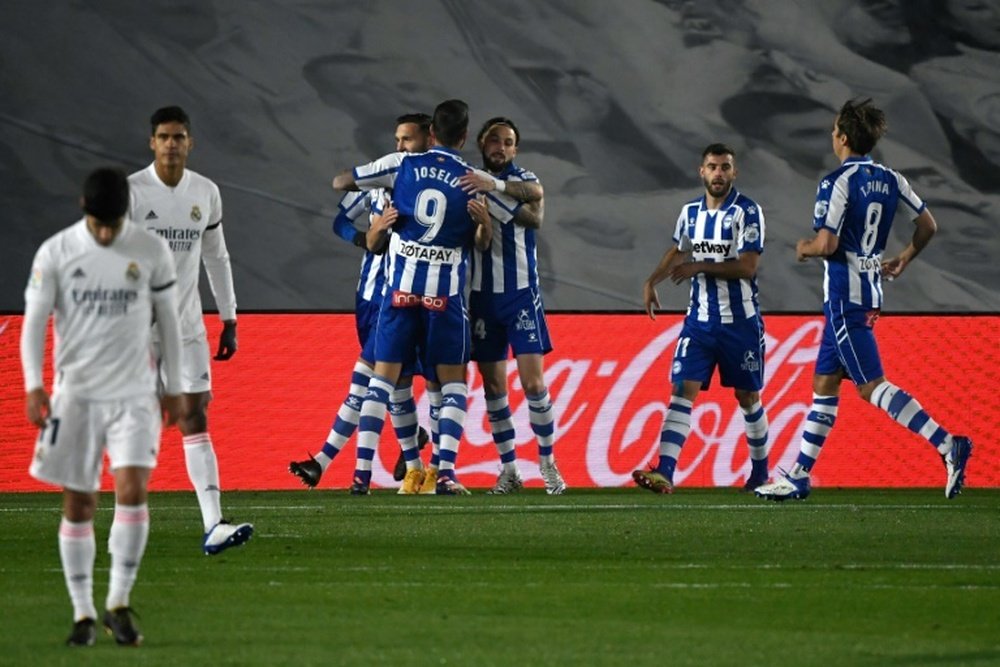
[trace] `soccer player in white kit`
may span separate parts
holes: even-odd
[[[67,645],[88,646],[95,642],[97,613],[93,600],[93,574],[96,546],[93,523],[104,453],[108,454],[115,484],[115,511],[108,541],[111,562],[109,588],[103,622],[120,645],[140,645],[142,637],[134,623],[129,599],[150,531],[146,488],[159,448],[163,409],[169,425],[179,417],[181,408],[180,345],[174,263],[165,242],[125,219],[129,196],[126,175],[118,169],[101,168],[88,175],[81,204],[85,217],[44,242],[35,256],[25,295],[26,308],[20,345],[28,420],[41,428],[29,472],[35,478],[63,488],[63,514],[58,535],[61,562],[74,611],[74,626]],[[43,360],[46,329],[50,314],[54,314],[54,379],[51,400],[43,385]],[[165,386],[161,400],[157,402],[157,373],[150,347],[150,322],[154,317],[162,345]]]
[[[170,106],[156,110],[150,118],[152,133],[149,144],[155,155],[153,164],[129,177],[131,195],[129,219],[166,240],[174,256],[178,278],[178,298],[182,340],[183,411],[178,423],[182,434],[187,471],[197,496],[203,520],[204,532],[202,547],[205,554],[212,555],[250,540],[254,527],[248,523],[230,523],[222,518],[218,464],[208,429],[207,408],[212,396],[209,351],[198,286],[200,261],[204,263],[213,295],[224,325],[215,359],[222,362],[231,358],[237,349],[236,326],[236,305],[230,261],[222,229],[222,205],[218,187],[210,180],[185,167],[192,144],[189,116],[180,107]]]

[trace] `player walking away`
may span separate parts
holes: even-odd
[[[147,486],[159,449],[163,410],[169,426],[181,415],[180,333],[177,308],[174,263],[166,243],[125,218],[129,199],[128,180],[119,169],[104,168],[93,171],[85,180],[81,202],[84,218],[45,241],[35,256],[25,295],[26,306],[21,341],[21,359],[25,382],[27,418],[40,429],[29,471],[34,478],[63,488],[63,514],[58,533],[59,552],[75,619],[68,646],[94,645],[97,614],[93,599],[93,573],[96,550],[94,523],[104,452],[108,455],[115,486],[115,510],[108,540],[111,566],[103,623],[120,645],[139,645],[143,638],[135,624],[130,598],[149,534]],[[51,400],[43,385],[43,357],[48,315],[54,314],[54,379]],[[161,342],[165,388],[158,405],[156,372],[150,360],[150,322],[154,317]]]
[[[660,305],[655,285],[668,276],[676,285],[691,278],[690,302],[674,354],[671,377],[672,393],[661,431],[658,464],[649,471],[635,470],[632,476],[637,485],[656,493],[671,493],[677,460],[691,429],[691,409],[700,389],[707,389],[716,365],[723,386],[731,387],[744,417],[751,469],[743,489],[751,490],[767,480],[768,420],[759,394],[764,382],[765,339],[763,322],[759,310],[756,272],[764,244],[765,222],[761,207],[732,186],[737,175],[734,150],[718,142],[705,148],[699,170],[706,193],[683,207],[677,221],[672,244],[642,288],[645,308],[651,319]]]
[[[200,259],[204,264],[223,325],[215,361],[227,361],[237,350],[236,321],[236,303],[229,257],[222,228],[222,204],[218,188],[212,181],[186,168],[189,153],[194,145],[189,117],[179,106],[160,108],[152,114],[150,146],[154,153],[154,163],[129,177],[131,191],[130,220],[165,239],[173,253],[178,275],[178,296],[182,341],[183,411],[178,423],[182,436],[187,471],[200,505],[204,528],[202,547],[205,554],[212,555],[250,540],[254,527],[248,523],[233,524],[222,518],[218,462],[208,430],[207,407],[212,397],[209,351],[198,286]]]
[[[369,228],[374,217],[380,215],[382,203],[387,194],[384,190],[346,192],[341,201],[333,226],[334,233],[341,238],[365,250],[357,289],[355,311],[356,330],[362,350],[354,366],[349,392],[339,409],[327,438],[318,454],[302,461],[294,461],[289,464],[289,471],[300,479],[304,485],[313,488],[318,484],[323,474],[358,427],[361,405],[374,369],[374,333],[384,285],[384,247],[378,253],[367,250],[366,231],[359,231],[354,224],[363,214],[369,214]],[[414,439],[419,452],[429,439],[425,430],[418,425],[412,387],[412,372],[407,372],[396,386],[390,399],[389,411],[398,440],[408,443]],[[431,117],[422,113],[410,113],[397,117],[395,134],[396,150],[411,153],[419,153],[428,150]],[[403,450],[413,446],[404,445],[394,468],[394,479],[405,482],[406,468]],[[359,451],[358,465],[370,475],[374,451]],[[360,478],[352,481],[352,494],[367,494],[370,486]],[[413,478],[400,489],[404,493],[415,493]]]
[[[535,231],[541,227],[544,208],[542,186],[534,174],[513,164],[519,143],[519,131],[511,119],[495,116],[484,124],[477,137],[486,173],[472,172],[461,180],[472,192],[486,192],[492,219],[493,241],[487,250],[473,253],[470,305],[473,344],[472,357],[476,362],[482,379],[492,435],[501,459],[501,471],[489,494],[506,494],[521,490],[523,483],[516,459],[514,426],[508,399],[507,374],[508,349],[513,350],[522,387],[529,405],[529,421],[538,443],[540,472],[547,494],[563,494],[566,485],[556,465],[553,449],[555,437],[552,404],[543,376],[543,356],[552,350],[544,312],[538,275]]]
[[[897,278],[930,241],[938,227],[931,213],[903,176],[868,157],[887,127],[884,113],[867,100],[849,100],[841,108],[832,126],[832,147],[842,165],[822,179],[817,190],[813,227],[817,234],[811,239],[800,239],[795,247],[798,261],[821,256],[824,260],[824,303],[825,325],[813,377],[813,403],[800,440],[800,453],[794,466],[776,481],[756,488],[756,495],[770,500],[804,499],[811,493],[810,473],[835,422],[842,379],[849,378],[855,384],[862,398],[888,413],[897,422],[927,439],[942,457],[947,475],[944,494],[949,500],[961,492],[972,447],[970,438],[949,434],[934,421],[917,400],[885,378],[873,329],[883,303],[882,274],[890,281]],[[883,260],[884,251],[898,205],[913,218],[915,228],[910,242],[895,259]]]
[[[415,362],[419,353],[422,362],[434,367],[441,385],[442,405],[439,417],[440,459],[435,493],[451,495],[466,492],[455,477],[455,461],[464,426],[467,400],[466,365],[469,361],[470,337],[464,294],[468,254],[473,244],[484,249],[492,239],[487,204],[463,190],[458,179],[472,168],[457,154],[466,141],[468,126],[468,106],[458,99],[439,103],[432,120],[433,149],[421,154],[394,153],[335,177],[333,186],[338,189],[393,188],[393,203],[385,209],[386,224],[393,224],[395,232],[389,236],[385,292],[381,303],[376,334],[374,376],[369,383],[359,422],[358,448],[375,450],[384,421],[387,404],[404,364]],[[404,451],[408,471],[421,466],[415,449]],[[388,233],[381,225],[368,236]]]

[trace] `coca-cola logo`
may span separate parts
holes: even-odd
[[[329,339],[351,341],[355,335],[354,315],[246,314],[240,343],[257,352],[236,366],[213,366],[213,435],[226,489],[300,489],[299,480],[288,473],[288,462],[317,453],[344,405],[358,351],[354,345],[328,347]],[[556,459],[570,488],[631,485],[630,472],[656,460],[661,425],[670,393],[670,368],[683,316],[665,313],[654,322],[639,314],[557,314],[546,317],[556,350],[544,357],[545,380],[552,399]],[[949,431],[968,434],[977,443],[969,485],[1000,486],[1000,451],[988,431],[1000,406],[995,383],[1000,316],[916,316],[888,315],[878,321],[882,360],[894,382],[916,397],[936,422]],[[933,447],[863,399],[845,381],[837,418],[812,477],[814,485],[902,487],[944,483],[943,470]],[[813,364],[822,333],[823,316],[766,315],[765,383],[762,396],[769,420],[770,469],[791,466],[797,456],[802,428],[811,405]],[[675,479],[682,488],[740,484],[749,468],[743,417],[730,388],[719,387],[717,378],[695,401],[690,434],[681,454]],[[24,418],[19,349],[21,316],[0,319],[0,418],[0,489],[22,491],[44,490],[48,487],[25,474],[38,430]],[[460,481],[473,488],[489,488],[500,468],[480,379],[473,363],[469,370],[469,395],[464,434],[457,459]],[[515,360],[505,366],[520,471],[533,487],[540,486],[537,464],[538,449]],[[168,455],[181,449],[178,430],[165,429],[162,452],[152,484],[155,490],[182,490],[190,487],[183,458]],[[389,474],[400,451],[388,419],[374,457],[373,482],[380,488],[399,486]],[[322,487],[344,489],[351,483],[356,457],[356,435],[349,440],[323,476]],[[261,426],[292,413],[298,418],[284,425],[279,439],[256,439]],[[422,379],[415,382],[418,422],[428,427],[428,403]],[[978,378],[958,393],[951,388],[955,377]],[[211,340],[222,327],[215,316],[205,318]],[[113,489],[113,481],[105,474],[102,488]],[[46,362],[45,380],[51,383],[51,362]]]
[[[629,358],[597,357],[553,359],[545,371],[545,381],[550,390],[555,418],[555,451],[583,451],[588,483],[599,486],[620,486],[630,483],[632,470],[644,467],[658,455],[660,430],[670,394],[669,369],[682,322],[678,321],[652,338]],[[798,436],[810,408],[812,368],[822,333],[822,320],[807,321],[782,338],[766,335],[765,382],[761,397],[769,419],[770,465],[790,466],[798,452]],[[679,484],[697,473],[699,485],[732,485],[743,481],[749,469],[743,414],[729,388],[720,397],[717,390],[701,393],[692,411],[691,430],[673,479]],[[482,386],[473,365],[470,369],[468,409],[457,469],[460,475],[496,474],[498,463]],[[518,380],[516,361],[510,360],[507,365],[509,393],[522,473],[528,479],[538,477],[530,413]],[[426,395],[418,399],[418,415],[427,415]]]
[[[592,426],[586,449],[587,470],[596,484],[602,486],[618,486],[630,482],[631,471],[656,458],[659,451],[659,429],[666,411],[670,393],[670,377],[650,377],[650,370],[659,362],[668,363],[683,322],[679,322],[654,338],[630,361],[603,402]],[[798,453],[797,436],[811,404],[811,395],[791,390],[805,376],[810,377],[822,331],[822,322],[806,322],[783,340],[766,335],[765,385],[761,393],[769,424],[770,464],[789,465]],[[730,391],[723,401],[708,399],[704,393],[696,401],[691,414],[691,429],[674,475],[674,482],[680,484],[701,467],[707,467],[712,485],[728,486],[742,480],[749,471],[743,414]],[[634,389],[647,382],[659,383],[663,399],[645,402],[633,400]],[[650,421],[655,427],[655,435],[650,437]]]

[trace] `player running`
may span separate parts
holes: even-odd
[[[811,494],[810,473],[837,418],[841,382],[847,377],[855,384],[861,397],[889,414],[892,419],[927,440],[940,455],[946,471],[945,497],[954,498],[963,488],[967,463],[973,449],[970,438],[951,434],[932,419],[917,400],[885,378],[873,329],[883,304],[882,274],[890,280],[897,279],[934,236],[937,226],[931,212],[902,175],[868,157],[887,128],[885,114],[868,99],[846,101],[834,120],[831,135],[833,151],[842,165],[822,179],[817,190],[813,226],[816,236],[798,241],[795,254],[800,262],[816,256],[824,259],[824,329],[813,377],[813,403],[800,440],[800,453],[794,466],[777,480],[756,489],[756,496],[772,500],[804,499]],[[899,207],[916,224],[910,242],[896,257],[886,260],[883,255],[894,218]]]

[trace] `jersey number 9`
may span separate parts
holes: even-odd
[[[441,191],[431,188],[419,191],[414,208],[414,217],[420,225],[428,228],[418,240],[422,243],[429,243],[435,238],[444,222],[447,205],[447,199]]]

